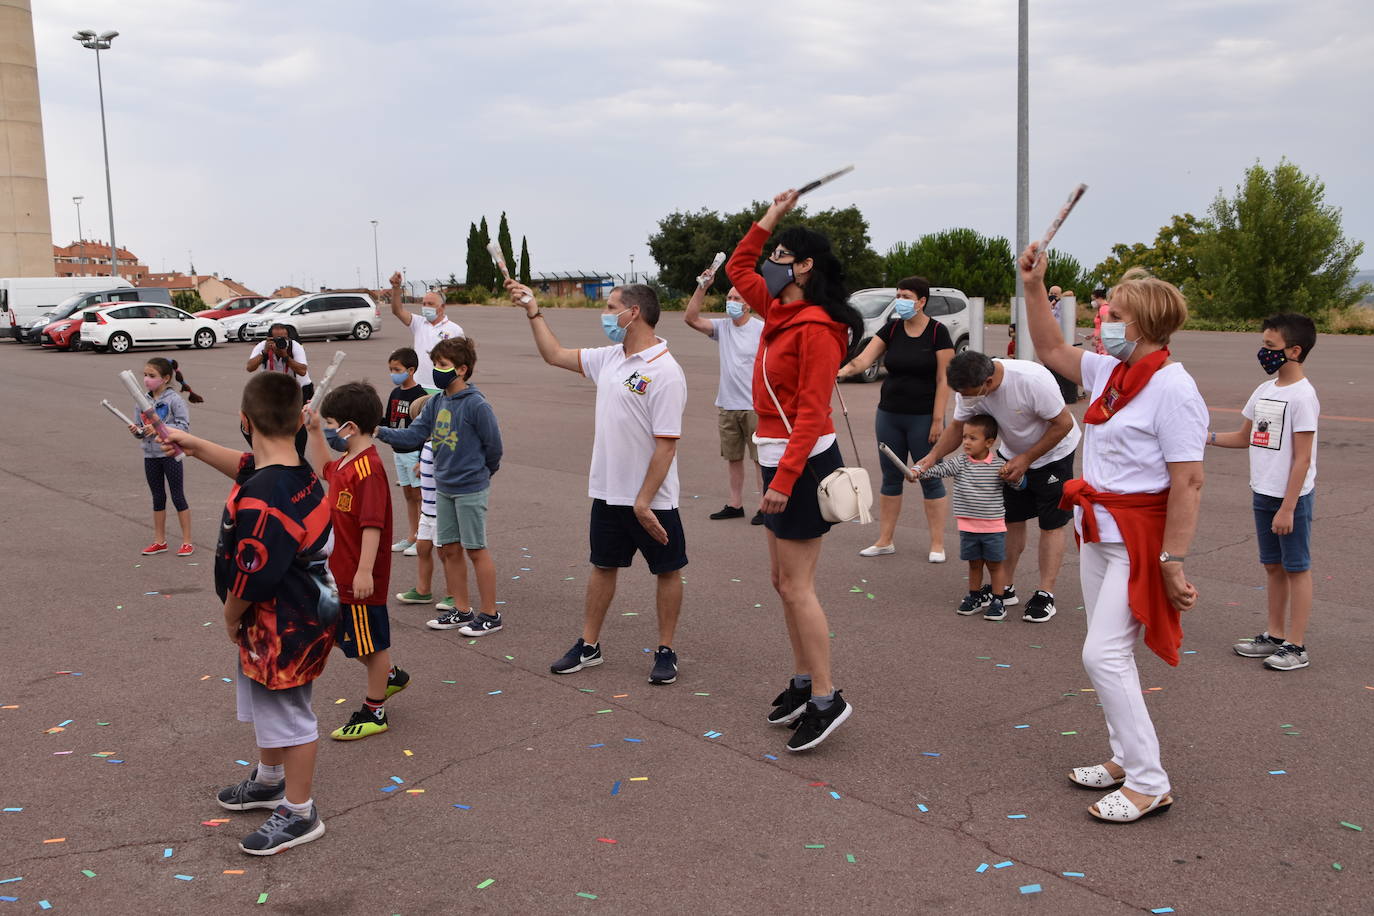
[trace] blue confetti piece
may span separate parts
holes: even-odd
[[[614,796],[618,794],[620,790],[621,782],[616,780],[613,784],[610,795]]]
[[[163,849],[163,857],[164,859],[172,857],[174,850],[170,847]]]
[[[1002,668],[1008,668],[1013,667],[1009,664],[995,664],[995,667]]]
[[[1016,729],[1026,729],[1030,728],[1030,724],[1020,724],[1013,727]]]
[[[982,863],[976,868],[976,872],[980,874],[986,872],[989,867],[989,863]]]
[[[1197,654],[1197,650],[1185,650],[1181,653],[1186,655]]]
[[[38,901],[38,906],[43,910],[47,910],[52,909],[52,904],[45,899]]]
[[[392,785],[390,786],[381,787],[379,791],[386,793],[390,793],[397,790],[397,786]]]
[[[1011,814],[1006,816],[1009,819],[1026,819],[1028,815],[1022,814]]]
[[[239,759],[234,762],[237,764],[243,766],[249,766],[249,761]]]
[[[24,879],[21,877],[14,877],[12,878],[0,880],[0,884],[5,884],[22,881]]]
[[[633,738],[624,738],[623,741],[630,743],[643,743],[643,739]]]
[[[1176,911],[1171,907],[1164,907],[1160,908],[1155,908],[1150,911],[1153,914],[1161,914],[1172,913]]]
[[[1269,775],[1285,775],[1287,771],[1283,770],[1271,770],[1273,771],[1268,771]]]
[[[997,863],[993,865],[994,868],[999,869],[1010,867],[1014,864],[1011,860],[1007,860],[1000,863]]]
[[[65,727],[71,724],[75,720],[69,719],[58,724],[58,727]]]
[[[8,807],[3,809],[3,813],[13,813],[22,812],[24,809],[21,807]]]
[[[105,762],[111,764],[121,764],[125,762],[123,759],[106,758]]]
[[[471,810],[471,806],[467,805],[459,804],[453,804],[452,807],[462,810]]]
[[[0,895],[0,901],[9,902],[16,902],[20,899],[18,897],[10,896],[6,896]]]
[[[504,691],[498,690],[493,690],[495,691],[490,691],[489,690],[488,695],[497,695],[502,693]]]
[[[929,810],[927,806],[923,804],[917,803],[917,809],[923,813],[927,813]]]
[[[404,780],[400,777],[396,776],[391,776],[390,779],[392,782],[398,785],[404,784]]]
[[[193,876],[177,874],[172,876],[176,879],[184,881],[189,881],[193,880]]]
[[[765,754],[763,758],[775,761],[778,759],[776,756],[769,754]]]
[[[1078,872],[1067,872],[1060,873],[1065,877],[1085,877],[1084,873]]]
[[[1031,884],[1029,885],[1021,886],[1019,889],[1020,893],[1024,895],[1029,894],[1040,893],[1042,889],[1040,884]]]
[[[600,748],[606,745],[603,743],[597,743],[595,744],[587,745],[586,748]]]
[[[505,605],[507,602],[503,600],[500,600],[495,602],[495,604],[500,605]]]
[[[832,798],[837,800],[841,799],[841,795],[836,791],[832,791],[829,793]]]
[[[932,752],[922,752],[923,756],[934,757],[940,757],[941,755],[940,753]]]
[[[221,680],[226,683],[232,683],[231,679],[227,677],[221,677]]]

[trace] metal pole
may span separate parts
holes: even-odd
[[[105,110],[103,99],[103,76],[100,63],[100,41],[95,41],[95,49],[97,66],[104,162],[107,191],[107,206],[109,213],[109,222],[111,261],[111,270],[109,274],[113,277],[118,276],[117,271],[118,260],[113,209]]]
[[[378,220],[374,219],[371,222],[374,232],[374,267],[375,275],[374,279],[375,283],[374,289],[380,289],[380,273],[378,247]]]
[[[1029,243],[1029,171],[1028,152],[1029,140],[1028,117],[1028,0],[1019,0],[1018,21],[1017,148],[1017,214],[1016,245],[1012,255],[1017,258]],[[1024,289],[1019,270],[1015,269],[1015,296],[1012,313],[1017,329],[1015,352],[1018,359],[1030,359],[1034,357],[1026,316]]]
[[[76,211],[78,223],[78,234],[81,245],[81,261],[84,266],[86,259],[86,247],[84,239],[84,234],[82,230],[80,211],[80,206],[85,196],[74,196],[73,200],[76,207]],[[80,269],[84,271],[84,267]]]

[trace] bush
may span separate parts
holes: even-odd
[[[474,284],[454,287],[447,290],[445,294],[445,302],[457,304],[484,304],[491,299],[491,293],[486,287]]]
[[[187,290],[173,292],[172,299],[172,305],[187,312],[193,313],[207,309],[206,304],[198,292]]]

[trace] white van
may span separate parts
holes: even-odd
[[[134,286],[122,277],[100,276],[54,277],[0,278],[0,337],[17,337],[16,330],[28,326],[74,294]]]

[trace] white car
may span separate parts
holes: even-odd
[[[284,300],[278,299],[267,299],[244,312],[226,317],[217,319],[225,329],[230,339],[245,342],[249,339],[247,334],[249,325],[261,317],[264,313],[273,309]]]
[[[123,353],[136,346],[192,346],[203,349],[212,347],[217,342],[227,341],[227,334],[218,320],[201,318],[172,306],[149,303],[127,303],[84,312],[81,333],[81,346],[103,352]]]
[[[931,287],[925,310],[926,314],[946,327],[954,344],[956,354],[969,348],[969,319],[968,300],[964,293],[956,289]],[[894,288],[867,288],[853,293],[847,301],[860,312],[864,325],[863,338],[854,352],[861,351],[878,331],[894,317],[894,301],[898,291]],[[878,378],[883,361],[880,357],[870,368],[856,378],[869,383]]]
[[[271,325],[279,323],[286,326],[292,339],[351,337],[363,341],[381,329],[379,305],[370,296],[362,293],[327,292],[307,294],[280,303],[270,311],[259,313],[247,327],[245,335],[251,341],[269,336]]]

